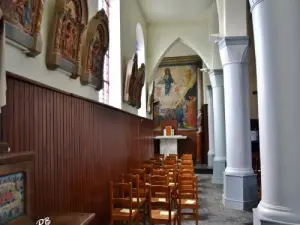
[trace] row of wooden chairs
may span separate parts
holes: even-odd
[[[129,225],[135,221],[138,225],[142,219],[144,225],[146,222],[146,218],[149,217],[150,225],[157,224],[181,224],[182,219],[194,219],[198,225],[198,177],[194,175],[193,163],[191,155],[183,155],[179,160],[176,154],[165,157],[161,155],[156,155],[155,157],[147,161],[143,164],[141,169],[131,169],[129,174],[122,174],[120,182],[111,182],[110,187],[111,209],[111,224],[113,225],[115,221],[127,221]]]

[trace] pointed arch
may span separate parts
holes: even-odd
[[[149,74],[150,74],[149,78],[151,79],[149,80],[150,82],[152,77],[153,79],[154,73],[158,67],[160,63],[170,49],[179,42],[181,42],[186,45],[198,54],[200,58],[204,61],[202,57],[201,58],[201,54],[197,48],[196,48],[190,43],[180,37],[178,37],[174,40],[173,40],[159,57],[156,61],[153,67],[154,68],[150,68],[151,70]],[[206,61],[205,63],[207,64]]]

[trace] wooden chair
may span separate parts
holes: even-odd
[[[110,198],[111,220],[111,225],[114,225],[115,220],[116,221],[125,221],[129,224],[131,225],[134,220],[136,220],[136,223],[139,224],[139,220],[138,211],[137,209],[133,209],[132,188],[132,183],[116,183],[110,182]]]
[[[189,160],[186,159],[182,160],[181,161],[181,165],[193,165],[193,160]]]
[[[143,197],[147,198],[148,196],[149,190],[147,188],[147,177],[146,170],[144,169],[131,169],[131,173],[134,175],[139,175],[140,195]]]
[[[133,195],[132,202],[133,208],[137,209],[140,211],[138,212],[142,214],[143,223],[146,224],[146,198],[142,196],[141,197],[140,190],[139,179],[139,175],[127,174],[122,174],[122,182],[125,183],[132,183],[132,197]]]
[[[192,160],[193,158],[192,154],[184,154],[181,156],[181,160]]]
[[[168,186],[168,176],[166,175],[151,175],[150,180],[150,184],[153,185],[161,185]]]
[[[180,168],[181,169],[192,169],[193,171],[194,167],[195,166],[188,164],[189,165],[183,164],[185,165],[181,165]]]
[[[182,176],[186,175],[191,176],[189,175],[194,176],[194,169],[180,169],[178,172],[178,176]]]
[[[198,225],[198,221],[199,217],[198,212],[198,177],[196,176],[181,176],[179,177],[178,190],[178,195],[177,204],[178,208],[179,224],[181,224],[182,219],[187,220],[195,220],[196,224],[197,225]],[[190,217],[185,217],[188,216]]]
[[[147,174],[151,174],[151,173],[153,169],[153,164],[148,162],[147,163],[143,163],[142,168],[143,169],[145,169],[146,173]]]
[[[178,220],[177,213],[176,211],[172,210],[171,205],[171,197],[170,188],[169,186],[159,185],[151,185],[150,192],[150,201],[149,205],[150,213],[150,225],[159,224],[164,224],[169,225],[173,222],[174,225],[175,225],[177,220]]]

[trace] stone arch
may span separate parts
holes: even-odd
[[[205,62],[203,58],[201,57],[201,53],[191,44],[188,42],[184,40],[180,37],[177,37],[174,41],[170,43],[170,44],[159,57],[156,61],[152,69],[150,67],[151,71],[149,71],[150,76],[148,77],[151,79],[147,80],[151,82],[151,81],[154,75],[154,73],[158,67],[160,63],[166,54],[173,46],[179,42],[181,42],[186,45],[197,53],[203,61],[204,61],[206,65],[209,62]]]

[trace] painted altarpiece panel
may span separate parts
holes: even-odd
[[[71,78],[76,78],[80,76],[79,71],[81,71],[80,67],[80,47],[82,40],[82,34],[87,24],[88,20],[88,8],[86,0],[56,0],[55,9],[53,20],[52,28],[50,31],[48,46],[47,51],[46,62],[47,68],[51,70],[55,70],[59,68],[71,74]]]
[[[164,58],[156,71],[154,82],[154,101],[156,103],[153,110],[154,126],[154,130],[161,130],[161,123],[165,120],[176,120],[178,125],[178,130],[197,130],[197,99],[198,93],[197,74],[197,70],[201,65],[201,59],[197,56],[187,56],[183,57],[174,57]]]
[[[83,33],[83,40],[80,51],[81,59],[79,68],[83,71],[79,71],[81,83],[84,85],[90,84],[94,86],[96,90],[100,91],[103,87],[104,78],[103,80],[104,64],[105,55],[108,50],[109,46],[109,33],[108,18],[106,14],[104,8],[98,12],[89,22],[87,28]]]
[[[34,57],[41,53],[42,49],[42,40],[40,32],[44,5],[44,0],[0,0],[0,14],[2,14],[4,19],[5,35],[7,39],[7,42],[25,52],[28,57]]]

